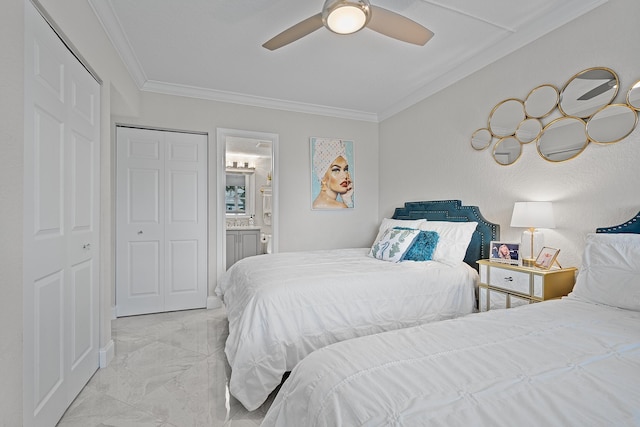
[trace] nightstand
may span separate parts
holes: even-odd
[[[487,311],[491,309],[510,308],[557,298],[568,295],[573,289],[577,269],[575,267],[549,270],[500,263],[487,260],[479,260],[480,283],[479,288],[479,311]]]

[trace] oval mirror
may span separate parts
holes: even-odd
[[[530,92],[525,100],[525,111],[528,117],[535,118],[543,118],[549,115],[557,105],[559,100],[559,93],[556,87],[546,84],[548,85],[542,85],[535,88]]]
[[[519,142],[526,144],[532,142],[538,138],[542,130],[542,124],[539,119],[533,118],[529,118],[522,121],[518,127],[516,131],[515,135]]]
[[[585,122],[579,118],[571,117],[562,117],[554,120],[545,126],[537,142],[537,148],[539,153],[544,159],[554,162],[560,162],[568,160],[575,157],[585,149],[589,141],[586,134],[585,126]]]
[[[627,104],[636,110],[640,110],[640,81],[638,81],[630,88],[627,94]]]
[[[522,152],[522,146],[518,140],[514,136],[510,136],[501,139],[497,142],[494,148],[493,152],[493,156],[496,162],[501,165],[510,165],[514,163],[520,156]]]
[[[472,135],[471,140],[471,144],[474,149],[479,151],[486,149],[490,145],[492,138],[491,132],[486,128],[482,128],[475,131]]]
[[[597,112],[587,121],[586,128],[587,134],[590,140],[597,143],[614,143],[620,141],[631,133],[637,124],[638,118],[635,110],[625,104],[613,104],[604,107]]]
[[[601,108],[610,103],[614,98],[618,91],[619,83],[617,74],[613,70],[602,67],[597,67],[584,70],[572,77],[565,85],[561,92],[560,97],[559,108],[564,115],[585,118],[589,117]]]
[[[491,112],[489,118],[489,129],[494,136],[503,137],[514,135],[517,127],[520,122],[525,119],[524,105],[522,101],[512,98],[503,101],[496,105]]]

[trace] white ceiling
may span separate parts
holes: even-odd
[[[324,0],[89,0],[108,34],[140,89],[150,91],[378,122],[404,109],[600,5],[608,0],[372,0],[373,4],[409,17],[433,31],[435,35],[424,47],[407,44],[366,29],[350,36],[339,36],[324,28],[278,50],[268,52],[261,44],[292,25],[321,11]]]

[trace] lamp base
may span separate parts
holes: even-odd
[[[524,258],[526,259],[522,259],[522,265],[526,267],[534,267],[535,265],[535,259],[533,258]]]
[[[542,232],[534,228],[533,234],[530,230],[525,230],[522,234],[521,238],[520,255],[524,266],[534,266],[537,257],[544,244],[544,236]],[[530,265],[525,263],[530,261]]]

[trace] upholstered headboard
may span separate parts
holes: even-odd
[[[610,227],[604,227],[596,229],[596,233],[623,233],[640,234],[640,212],[629,220],[621,224]]]
[[[493,240],[499,240],[499,234],[500,228],[498,224],[488,222],[482,215],[477,206],[462,206],[461,201],[457,200],[439,200],[433,201],[406,202],[403,208],[396,208],[392,219],[425,219],[435,221],[464,222],[477,222],[478,225],[473,235],[465,256],[464,261],[473,268],[478,269],[477,260],[482,259],[488,259],[490,252],[490,242]]]

